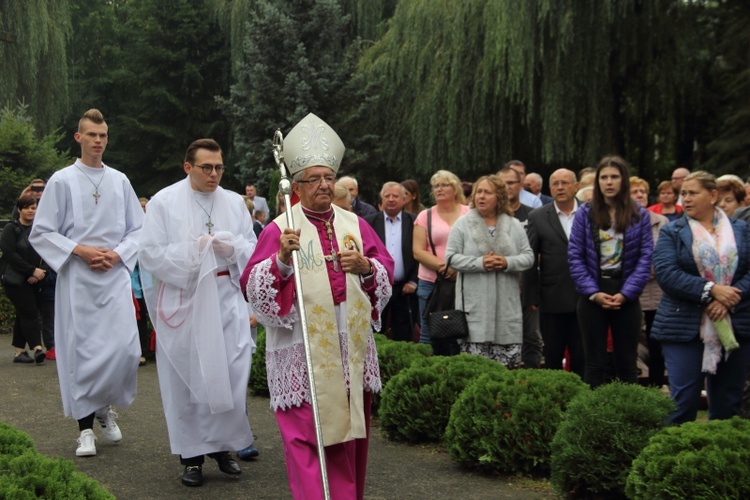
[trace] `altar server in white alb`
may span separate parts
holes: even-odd
[[[55,341],[58,373],[64,413],[78,420],[80,433],[76,456],[92,456],[96,454],[96,439],[93,429],[94,417],[101,425],[103,434],[109,441],[118,442],[123,438],[110,405],[126,407],[134,401],[140,349],[129,275],[136,262],[137,248],[143,217],[139,201],[126,176],[101,162],[108,140],[108,127],[100,111],[92,108],[81,119],[74,139],[81,145],[81,157],[72,165],[57,172],[50,178],[40,202],[29,240],[38,253],[58,274],[55,298]]]
[[[213,139],[198,139],[187,148],[183,166],[186,178],[158,192],[149,202],[139,249],[139,263],[145,274],[143,282],[144,295],[157,333],[157,368],[172,452],[179,455],[183,467],[182,483],[187,486],[199,486],[203,484],[202,465],[206,454],[217,461],[220,471],[229,474],[241,474],[240,467],[228,452],[245,449],[254,443],[246,412],[246,390],[250,372],[252,343],[248,307],[239,286],[239,278],[255,247],[256,241],[251,217],[241,196],[219,187],[224,168],[220,146]]]

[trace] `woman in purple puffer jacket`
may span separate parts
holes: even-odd
[[[592,201],[579,207],[574,220],[569,240],[568,256],[571,274],[579,295],[577,313],[583,341],[585,361],[584,381],[594,388],[604,384],[607,355],[607,331],[611,328],[614,347],[614,364],[617,378],[625,382],[637,383],[637,370],[636,366],[638,339],[641,325],[641,310],[638,299],[650,277],[653,248],[653,241],[648,213],[630,198],[629,171],[626,161],[618,156],[609,156],[602,159],[597,167]]]

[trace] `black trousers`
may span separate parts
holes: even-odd
[[[42,340],[47,350],[54,348],[55,344],[54,337],[54,310],[55,304],[53,300],[42,298],[39,303],[38,306],[42,322]]]
[[[665,383],[665,362],[662,350],[661,343],[651,338],[651,331],[655,317],[656,310],[648,310],[644,311],[645,325],[645,332],[647,340],[649,352],[648,364],[649,372],[649,385],[659,388]]]
[[[382,315],[383,321],[382,331],[386,333],[390,327],[392,339],[398,341],[413,341],[414,337],[414,326],[419,323],[419,306],[416,291],[412,294],[403,294],[402,290],[404,283],[400,283],[394,283],[392,295]]]
[[[582,338],[578,323],[578,317],[576,311],[562,313],[540,313],[539,323],[543,340],[543,349],[545,361],[545,367],[549,369],[562,369],[566,347],[570,356],[570,370],[584,379],[585,361]]]
[[[151,332],[148,327],[148,313],[146,304],[144,298],[139,298],[137,299],[140,310],[139,312],[140,318],[136,320],[139,333],[139,337],[141,349],[141,356],[144,357],[151,353]]]
[[[613,355],[616,378],[629,383],[637,383],[637,355],[638,341],[641,325],[641,309],[638,300],[626,301],[619,310],[606,310],[584,297],[579,297],[577,311],[582,335],[585,360],[585,368],[584,381],[594,388],[604,384],[607,359],[607,339],[608,329],[611,329],[613,341]],[[611,295],[619,292],[623,280],[615,279],[601,279],[600,290]]]
[[[186,466],[198,466],[203,464],[205,459],[205,455],[200,455],[193,457],[188,457],[186,458],[180,455],[180,461],[181,465]],[[215,459],[219,456],[223,454],[229,452],[215,452],[213,453],[209,453],[208,456]]]
[[[38,286],[33,286],[27,283],[25,283],[20,286],[4,286],[6,294],[14,307],[16,316],[14,324],[12,345],[17,348],[24,349],[27,343],[30,348],[41,345],[41,320],[38,306],[40,299]]]

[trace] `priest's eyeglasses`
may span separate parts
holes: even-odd
[[[204,164],[202,165],[193,165],[194,167],[199,168],[207,175],[211,175],[212,172],[215,168],[217,175],[221,175],[225,171],[226,167],[223,165],[216,165]]]
[[[325,181],[329,185],[335,184],[336,180],[336,176],[326,176],[320,177],[314,176],[307,180],[301,180],[295,181],[302,184],[306,184],[310,185],[314,187],[318,187]]]

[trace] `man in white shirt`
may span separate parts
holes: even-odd
[[[245,188],[246,192],[246,196],[253,202],[255,212],[256,211],[264,211],[267,217],[270,212],[267,202],[266,198],[261,196],[257,195],[256,187],[252,184],[247,184]]]
[[[575,197],[578,187],[574,173],[566,169],[559,169],[550,176],[550,186],[554,202],[533,211],[529,216],[528,233],[530,244],[535,253],[538,272],[535,266],[528,282],[531,303],[539,306],[539,322],[544,345],[545,366],[549,369],[562,369],[565,349],[569,350],[571,370],[583,378],[584,360],[581,334],[578,327],[576,308],[578,296],[570,272],[568,261],[568,240],[574,218],[579,206]]]
[[[412,248],[414,223],[416,215],[403,211],[406,199],[406,190],[400,183],[390,181],[384,184],[380,193],[383,210],[365,218],[383,242],[394,261],[394,274],[393,293],[383,313],[383,333],[390,328],[392,340],[413,341],[414,326],[419,320],[419,308],[416,295],[418,263],[414,258]]]
[[[520,189],[519,196],[520,202],[525,205],[532,208],[537,208],[542,206],[542,201],[537,197],[524,189]],[[510,168],[518,172],[521,176],[520,185],[523,187],[526,175],[526,168],[524,163],[519,160],[511,160],[505,164],[504,168]]]

